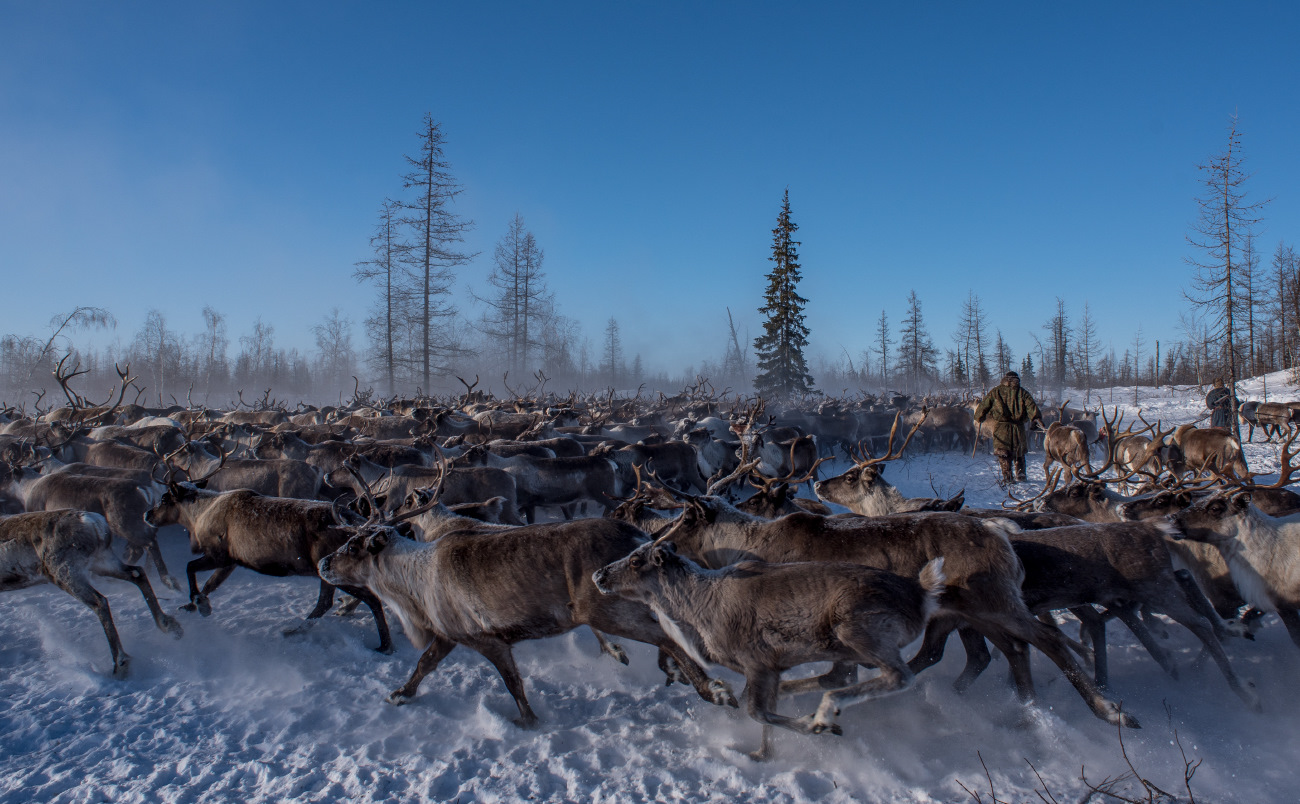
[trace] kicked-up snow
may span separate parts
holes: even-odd
[[[1094,718],[1053,664],[1034,653],[1038,701],[1030,707],[1017,702],[1000,657],[964,696],[950,688],[964,661],[959,641],[906,692],[844,710],[843,737],[775,732],[776,759],[759,765],[743,754],[757,745],[760,726],[740,711],[706,705],[686,686],[665,687],[651,647],[624,642],[632,663],[626,667],[600,655],[589,631],[517,645],[515,652],[541,727],[525,732],[512,723],[516,710],[493,666],[465,647],[453,651],[407,706],[389,706],[383,698],[407,679],[419,653],[399,636],[396,655],[377,655],[373,624],[364,607],[348,618],[328,616],[303,636],[282,637],[314,603],[318,584],[309,578],[275,579],[240,570],[212,597],[213,616],[179,613],[186,634],[180,642],[156,631],[134,586],[100,578],[133,666],[127,681],[111,680],[109,653],[97,620],[80,602],[49,586],[0,595],[0,802],[377,801],[512,802],[516,801],[971,802],[962,784],[989,798],[986,765],[999,799],[1038,802],[1036,771],[1060,802],[1082,799],[1081,769],[1093,783],[1128,771],[1114,727]],[[1189,759],[1203,759],[1191,786],[1199,801],[1292,802],[1300,783],[1300,697],[1294,693],[1300,654],[1272,614],[1256,641],[1233,640],[1225,647],[1242,677],[1254,683],[1265,713],[1247,712],[1211,661],[1197,662],[1198,641],[1171,623],[1168,636],[1181,671],[1178,680],[1166,676],[1122,626],[1111,625],[1111,694],[1144,725],[1123,735],[1133,767],[1165,790],[1186,796],[1175,728]],[[993,459],[981,450],[975,457],[953,453],[915,454],[889,467],[885,475],[910,496],[946,495],[965,487],[968,504],[997,506],[1004,498]],[[1192,421],[1205,414],[1197,389],[1142,389],[1142,408],[1148,420]],[[1246,448],[1252,471],[1276,470],[1279,450],[1258,435]],[[181,530],[168,527],[161,536],[168,562],[181,566],[190,556]],[[782,713],[812,712],[816,695],[782,701]],[[1269,377],[1270,399],[1290,399],[1281,374]],[[1115,389],[1114,402],[1132,411],[1132,389]],[[186,601],[155,584],[170,611]],[[1040,456],[1030,453],[1030,476],[1041,484]],[[1244,398],[1259,398],[1258,380],[1244,384]],[[739,691],[743,681],[727,671],[714,669]]]

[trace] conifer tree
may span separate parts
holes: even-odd
[[[801,244],[792,237],[799,227],[791,220],[788,189],[785,193],[777,224],[773,230],[772,255],[769,259],[775,264],[767,276],[768,284],[765,293],[765,305],[758,310],[765,315],[764,334],[754,340],[758,373],[754,380],[755,389],[761,395],[785,399],[811,392],[813,379],[809,374],[803,352],[809,331],[804,322],[803,307],[808,302],[795,291],[801,277],[797,247]]]
[[[897,369],[905,383],[907,391],[914,393],[923,389],[926,384],[934,378],[938,371],[938,353],[932,342],[924,323],[920,301],[914,290],[909,293],[907,314],[905,315],[899,335]]]

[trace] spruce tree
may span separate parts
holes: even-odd
[[[792,238],[799,227],[791,220],[788,189],[785,193],[777,224],[773,231],[772,255],[769,259],[775,264],[767,276],[768,284],[765,293],[765,305],[758,310],[765,315],[764,334],[754,340],[758,372],[754,381],[755,389],[760,395],[786,399],[811,392],[813,379],[808,373],[803,351],[809,331],[804,322],[803,307],[808,302],[795,291],[801,276],[797,250],[800,243]]]

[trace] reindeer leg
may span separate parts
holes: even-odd
[[[812,720],[812,733],[828,731],[835,734],[842,733],[834,718],[839,715],[843,707],[898,692],[910,687],[915,678],[895,648],[892,656],[880,655],[890,651],[885,645],[876,645],[868,638],[853,646],[863,652],[863,658],[878,667],[880,674],[875,678],[839,689],[826,692]]]
[[[362,601],[358,598],[349,595],[346,599],[341,602],[335,612],[335,616],[343,617],[351,615],[359,606]]]
[[[174,591],[181,592],[181,587],[176,578],[171,575],[167,568],[160,549],[155,535],[146,546],[146,551],[163,584]]]
[[[108,642],[113,661],[113,677],[120,680],[125,678],[129,672],[130,657],[123,649],[111,615],[109,604],[106,598],[93,587],[82,569],[74,573],[58,573],[50,578],[54,584],[92,609],[100,621]]]
[[[503,679],[518,708],[520,717],[514,721],[521,729],[534,729],[538,723],[538,719],[527,700],[522,677],[515,663],[510,645],[502,640],[486,639],[470,645],[487,658],[496,668]]]
[[[403,686],[394,691],[387,697],[387,701],[394,705],[401,705],[414,698],[424,677],[435,670],[439,664],[455,647],[456,643],[435,634],[432,641],[421,656],[411,676]]]
[[[958,634],[964,647],[967,659],[965,666],[953,685],[958,694],[966,692],[983,671],[987,668],[991,661],[991,656],[984,638],[979,632],[968,626],[958,627]]]
[[[1300,616],[1295,609],[1279,605],[1277,608],[1277,613],[1287,630],[1293,642],[1300,648]]]
[[[795,695],[813,691],[822,691],[842,688],[857,682],[858,668],[857,663],[837,662],[824,674],[808,678],[788,680],[781,680],[779,687],[779,696]]]
[[[935,616],[927,624],[922,645],[908,665],[913,673],[918,673],[936,664],[942,659],[947,639],[953,630],[958,629],[959,621],[955,618],[948,616]]]
[[[93,570],[97,574],[133,583],[139,588],[149,610],[158,629],[178,639],[183,635],[183,630],[179,622],[162,611],[154,592],[143,569],[139,567],[125,564],[110,555],[111,563],[107,562]]]
[[[607,640],[602,633],[594,628],[589,628],[596,638],[598,642],[601,653],[608,655],[625,665],[629,665],[629,659],[624,649],[620,646]]]
[[[1106,619],[1090,605],[1081,605],[1069,609],[1081,623],[1080,639],[1086,634],[1091,644],[1094,670],[1094,679],[1098,687],[1104,690],[1108,685],[1108,656],[1106,638]]]
[[[747,712],[750,717],[763,725],[760,747],[755,751],[747,754],[756,761],[765,761],[771,757],[771,726],[777,726],[806,734],[812,731],[812,718],[798,719],[779,715],[774,710],[776,705],[780,682],[779,673],[764,669],[757,669],[747,674],[745,691]]]
[[[1242,637],[1253,640],[1254,636],[1244,626],[1240,620],[1225,621],[1215,609],[1189,571],[1184,568],[1174,571],[1174,576],[1183,592],[1187,602],[1195,612],[1205,618],[1211,625],[1217,638],[1221,640],[1231,637]]]
[[[217,570],[225,566],[221,561],[205,555],[188,562],[186,571],[189,587],[190,603],[180,607],[184,611],[197,611],[203,616],[210,616],[211,608],[205,592],[200,592],[197,581],[196,574],[202,571]]]
[[[344,592],[353,596],[366,604],[371,611],[379,635],[380,645],[374,650],[383,654],[391,654],[395,651],[381,601],[367,589],[360,587],[340,587]]]
[[[313,610],[306,615],[303,622],[298,625],[284,629],[281,635],[288,637],[302,634],[309,630],[316,620],[323,616],[333,605],[335,587],[322,579],[318,595],[318,600]]]
[[[1113,724],[1136,728],[1140,727],[1136,718],[1120,710],[1119,706],[1107,698],[1073,659],[1068,642],[1058,629],[1048,627],[1030,618],[1013,617],[1001,618],[1003,633],[1009,633],[1024,651],[1023,640],[1036,647],[1050,658],[1062,671],[1096,716]],[[1028,654],[1023,653],[1024,673],[1028,675]],[[1032,694],[1032,680],[1029,688]]]
[[[1168,598],[1159,608],[1177,622],[1187,628],[1202,642],[1204,649],[1215,660],[1232,691],[1254,712],[1262,712],[1261,702],[1249,684],[1243,684],[1234,671],[1210,621],[1183,600],[1176,598]]]

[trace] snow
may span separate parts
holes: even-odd
[[[1040,700],[1030,707],[1017,704],[1000,657],[964,696],[950,688],[965,659],[954,639],[943,662],[920,675],[911,691],[843,711],[844,737],[775,733],[776,759],[760,765],[738,752],[756,747],[760,727],[740,711],[709,706],[684,686],[665,687],[651,647],[626,642],[628,668],[600,655],[588,631],[517,645],[516,655],[542,726],[525,732],[511,723],[517,712],[494,668],[476,653],[458,647],[424,683],[417,698],[401,708],[386,704],[385,695],[405,681],[419,654],[400,636],[395,656],[375,654],[377,635],[364,607],[348,619],[330,615],[301,637],[280,635],[314,604],[317,586],[311,578],[274,579],[239,570],[213,597],[213,617],[180,613],[187,634],[178,642],[155,630],[137,590],[126,583],[101,579],[125,647],[134,659],[129,680],[113,681],[105,639],[91,612],[50,586],[0,595],[0,802],[309,801],[553,801],[928,802],[971,801],[958,782],[988,795],[981,757],[1001,799],[1038,802],[1031,762],[1059,800],[1081,799],[1080,768],[1094,781],[1126,771],[1115,728],[1093,717],[1058,670],[1038,653],[1033,660]],[[1181,679],[1167,678],[1123,627],[1111,627],[1111,695],[1145,726],[1123,735],[1133,765],[1165,790],[1180,791],[1183,764],[1173,737],[1175,728],[1190,758],[1204,758],[1192,788],[1203,801],[1290,802],[1300,786],[1300,766],[1285,759],[1300,754],[1300,698],[1293,691],[1300,655],[1272,614],[1255,642],[1235,640],[1226,646],[1238,673],[1255,683],[1266,712],[1252,715],[1232,694],[1213,663],[1194,664],[1199,645],[1187,631],[1169,628]],[[906,495],[946,495],[965,486],[968,504],[997,506],[1003,499],[992,457],[937,453],[913,455],[887,470]],[[1148,420],[1191,421],[1205,414],[1198,389],[1142,389],[1142,408]],[[167,560],[177,567],[190,558],[181,530],[169,527],[162,535]],[[1252,470],[1276,469],[1279,448],[1260,442],[1246,446]],[[782,702],[781,712],[807,713],[816,707],[815,695]],[[1287,398],[1281,375],[1268,380],[1270,399]],[[1132,390],[1115,389],[1115,402],[1131,411]],[[1258,398],[1258,380],[1243,384],[1243,398]],[[743,680],[716,668],[739,692]],[[185,601],[173,594],[163,604],[171,611]],[[1031,478],[1043,477],[1031,453]]]

